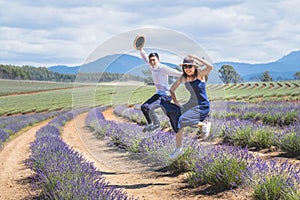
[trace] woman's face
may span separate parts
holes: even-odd
[[[194,66],[192,65],[183,65],[183,68],[185,72],[188,76],[191,76],[195,74],[195,70],[196,70]]]

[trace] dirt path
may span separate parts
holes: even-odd
[[[83,154],[88,161],[93,162],[95,167],[102,171],[110,185],[120,188],[124,188],[128,194],[135,197],[139,197],[139,199],[170,199],[171,196],[176,194],[172,188],[181,182],[178,177],[156,177],[159,175],[152,172],[144,172],[147,171],[146,167],[140,164],[135,160],[131,160],[127,152],[123,152],[118,150],[114,147],[107,146],[106,142],[95,138],[92,132],[86,129],[84,121],[86,114],[81,114],[72,121],[66,124],[63,131],[62,137],[65,142],[79,152]]]
[[[187,200],[198,199],[204,199],[208,200],[217,199],[248,199],[235,196],[231,191],[209,195],[205,195],[210,189],[204,186],[194,189],[188,187],[188,185],[184,180],[185,174],[174,176],[170,174],[161,172],[157,172],[140,163],[136,159],[132,158],[128,152],[123,152],[113,147],[107,146],[106,142],[95,138],[92,132],[89,131],[85,126],[85,118],[87,114],[81,114],[73,120],[65,125],[63,131],[62,138],[66,143],[84,156],[88,161],[93,162],[95,167],[102,171],[108,182],[113,186],[118,188],[122,188],[131,196],[137,197],[141,200],[166,200],[170,199],[175,200],[183,199]],[[112,110],[108,109],[103,113],[106,119],[120,122],[124,120],[112,114]]]
[[[85,127],[85,118],[87,115],[86,113],[78,116],[73,120],[67,123],[63,128],[62,139],[75,150],[82,154],[88,161],[93,162],[95,167],[101,171],[110,185],[119,188],[123,188],[129,195],[142,200],[177,200],[181,199],[188,200],[201,199],[205,200],[220,199],[249,199],[243,194],[241,195],[232,193],[231,191],[211,193],[216,189],[206,185],[193,189],[188,187],[188,185],[185,181],[185,174],[176,175],[176,176],[166,173],[160,172],[156,172],[148,166],[139,162],[139,160],[127,152],[119,150],[117,148],[108,146],[105,141],[96,139],[91,131]],[[49,122],[44,122],[29,129],[6,143],[0,151],[0,200],[5,200],[32,199],[32,195],[30,189],[30,178],[33,172],[25,166],[24,162],[29,158],[30,152],[30,143],[34,141],[37,130]],[[103,113],[107,119],[119,122],[123,120],[112,114],[112,110],[108,110]]]
[[[43,126],[47,124],[47,122],[44,122],[28,130],[17,136],[12,140],[6,143],[0,153],[0,200],[10,200],[25,199],[29,198],[30,194],[30,176],[32,175],[32,171],[25,166],[25,161],[29,158],[30,152],[30,143],[34,141],[35,137],[35,132]]]

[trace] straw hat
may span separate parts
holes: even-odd
[[[141,50],[143,47],[145,43],[145,36],[143,35],[137,35],[133,43],[135,49],[137,50]]]
[[[179,65],[179,66],[188,65],[193,65],[197,67],[201,67],[201,64],[194,59],[190,57],[186,57],[182,60],[184,61],[180,64]]]

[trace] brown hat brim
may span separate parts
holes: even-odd
[[[144,35],[137,35],[133,43],[134,48],[137,50],[141,50],[143,47],[145,43],[145,39],[146,40]]]
[[[179,64],[179,66],[192,65],[192,66],[201,67],[201,65],[194,63],[181,63],[183,64]]]
[[[187,63],[181,63],[183,64],[179,64],[179,66],[190,65],[195,65],[197,64]]]

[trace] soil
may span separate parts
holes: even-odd
[[[64,142],[84,156],[88,162],[92,162],[97,169],[102,173],[111,186],[123,189],[128,195],[141,200],[177,200],[182,199],[187,200],[204,199],[202,200],[225,199],[235,199],[233,200],[251,199],[250,193],[241,189],[233,191],[223,191],[208,185],[203,185],[196,188],[189,187],[185,180],[187,174],[183,173],[179,174],[172,174],[168,172],[155,171],[154,169],[140,162],[140,159],[133,154],[117,148],[117,147],[108,145],[107,141],[96,139],[92,131],[85,127],[85,119],[87,112],[78,116],[64,126],[61,136]],[[30,183],[33,172],[28,169],[24,163],[30,157],[30,143],[34,141],[36,131],[41,127],[48,123],[44,122],[22,132],[5,144],[0,151],[0,199],[6,200],[25,199],[34,199],[34,192],[30,190]],[[106,119],[124,123],[124,119],[118,117],[113,114],[110,108],[103,113]]]
[[[81,114],[72,121],[66,124],[63,131],[62,137],[65,142],[79,152],[89,161],[94,163],[94,166],[98,168],[103,174],[111,186],[124,189],[127,194],[141,200],[166,200],[170,199],[175,200],[183,199],[187,200],[202,199],[206,200],[219,199],[249,199],[249,195],[246,194],[246,191],[235,191],[235,194],[231,191],[221,191],[209,185],[204,185],[197,188],[190,188],[185,179],[187,174],[172,174],[169,172],[159,172],[144,164],[134,155],[112,146],[108,145],[107,141],[96,139],[93,133],[85,127],[84,120],[87,114]],[[107,120],[113,120],[117,122],[125,122],[125,120],[112,114],[112,108],[102,112]]]
[[[49,122],[44,122],[26,130],[22,131],[22,134],[19,134],[4,145],[3,149],[0,149],[0,199],[3,200],[31,199],[29,198],[34,195],[30,189],[30,185],[31,177],[33,173],[30,169],[26,167],[25,162],[29,158],[30,154],[30,143],[35,140],[35,134],[41,127],[46,125]]]

